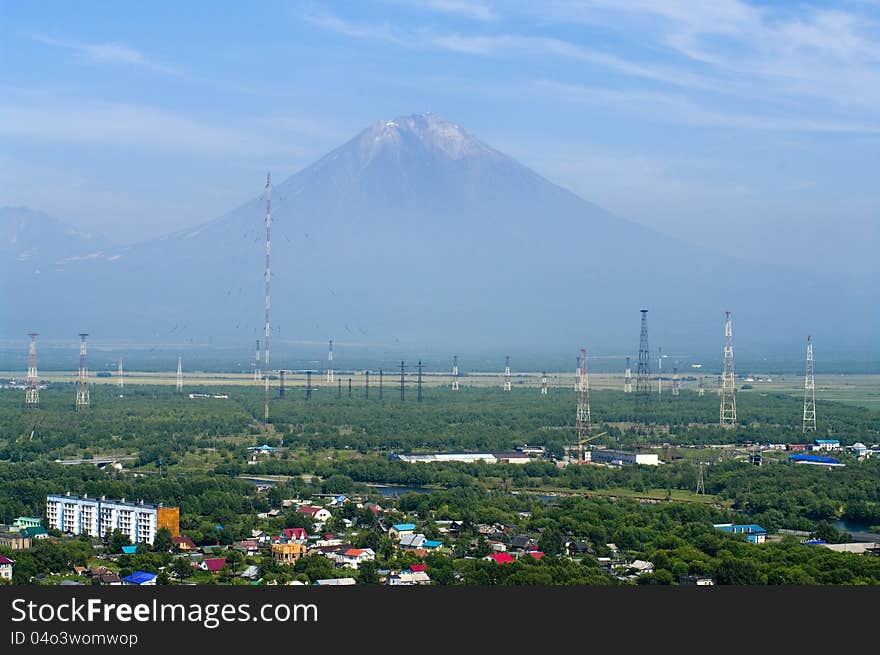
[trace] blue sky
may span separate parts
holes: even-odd
[[[212,219],[260,192],[267,168],[281,181],[375,121],[413,112],[435,111],[554,181],[619,214],[696,243],[757,259],[778,258],[793,265],[826,264],[861,276],[875,272],[880,230],[880,1],[786,2],[617,0],[573,1],[365,0],[361,2],[267,2],[256,3],[0,3],[0,205],[26,205],[121,242],[139,240]]]

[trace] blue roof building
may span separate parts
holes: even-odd
[[[149,586],[155,586],[157,574],[140,571],[136,571],[123,579],[123,582],[128,585]]]
[[[434,549],[438,548],[442,545],[442,541],[438,540],[427,540],[423,542],[422,547],[428,549]]]
[[[398,524],[394,524],[391,528],[398,532],[404,532],[413,531],[416,529],[416,525],[411,523],[402,523]]]
[[[122,546],[122,550],[123,554],[136,554],[137,550],[137,546],[135,545],[129,545],[125,546]]]
[[[838,460],[833,458],[815,455],[797,454],[793,454],[788,457],[788,461],[797,464],[804,464],[825,466],[830,468],[843,467],[846,466]]]
[[[750,543],[764,543],[766,538],[766,530],[758,524],[736,524],[728,523],[726,524],[713,524],[716,529],[733,534],[741,534],[745,535]]]

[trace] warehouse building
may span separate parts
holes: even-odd
[[[657,453],[642,453],[634,451],[628,451],[600,448],[590,450],[592,462],[616,465],[637,465],[659,466],[659,459]]]

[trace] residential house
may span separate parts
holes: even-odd
[[[715,582],[713,578],[709,576],[697,575],[680,575],[678,579],[679,585],[684,586],[714,586]]]
[[[14,561],[4,556],[0,555],[0,578],[10,580],[12,579]]]
[[[350,499],[344,495],[339,496],[335,497],[331,500],[331,506],[339,506],[344,504],[350,502]]]
[[[484,558],[485,559],[493,561],[498,564],[506,564],[514,562],[514,558],[509,554],[505,552],[500,553],[494,553],[489,555]]]
[[[217,558],[206,558],[199,564],[199,568],[213,573],[219,572],[226,564],[226,557],[219,557]]]
[[[193,552],[198,549],[196,545],[190,537],[182,536],[172,537],[172,543],[180,552]]]
[[[411,570],[407,571],[391,572],[387,575],[385,584],[389,586],[403,586],[428,585],[432,582],[427,572],[423,570],[419,571],[414,571]]]
[[[570,556],[577,556],[593,552],[588,542],[575,540],[576,541],[570,541],[567,545],[567,549]]]
[[[260,579],[259,567],[255,565],[249,565],[240,575],[243,579],[254,581]]]
[[[123,581],[116,573],[106,572],[92,578],[93,580],[98,579],[101,585],[110,586],[119,586],[123,585]]]
[[[527,555],[538,561],[539,561],[543,558],[544,554],[544,552],[535,550],[527,551]]]
[[[41,526],[28,526],[30,527],[21,528],[19,532],[23,536],[28,537],[32,541],[38,539],[44,539],[49,537],[47,530]]]
[[[322,523],[332,518],[331,512],[325,508],[307,505],[305,505],[298,508],[297,512],[311,516],[314,520]]]
[[[233,549],[244,553],[249,556],[253,556],[259,554],[259,544],[254,540],[244,540],[237,542],[233,545]]]
[[[526,550],[535,545],[534,541],[526,535],[515,535],[509,539],[509,548],[512,550]]]
[[[400,540],[404,537],[413,534],[416,529],[416,525],[412,523],[401,523],[392,525],[389,531],[389,538],[396,540]]]
[[[340,578],[320,579],[314,582],[314,586],[345,586],[356,585],[356,579],[349,577]]]
[[[375,560],[375,554],[373,550],[368,548],[364,549],[350,548],[336,555],[336,563],[343,568],[358,569],[360,564],[366,561],[370,561]]]
[[[286,543],[278,543],[272,545],[272,554],[273,560],[279,563],[284,564],[292,565],[299,559],[307,554],[307,547],[302,543],[294,541]]]
[[[399,542],[399,547],[404,550],[412,550],[423,547],[426,541],[426,537],[420,533],[413,534],[413,533],[403,535]]]
[[[308,533],[304,528],[298,527],[289,527],[282,530],[282,535],[289,541],[298,541],[305,542],[308,538]]]
[[[124,585],[151,586],[155,586],[157,575],[155,574],[142,571],[136,571],[123,579]]]
[[[438,540],[425,540],[422,545],[422,549],[423,548],[429,551],[435,551],[443,546],[442,541]]]

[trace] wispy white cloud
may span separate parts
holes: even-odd
[[[296,147],[283,143],[267,129],[263,132],[226,125],[213,125],[170,112],[141,105],[108,103],[76,104],[54,104],[47,106],[0,105],[0,134],[12,137],[61,142],[95,144],[106,146],[135,147],[153,151],[182,152],[201,154],[230,154],[242,156],[287,154],[294,157],[303,154]]]
[[[169,75],[178,76],[182,75],[182,71],[176,67],[157,61],[140,51],[121,43],[114,42],[94,43],[87,43],[73,40],[61,39],[39,34],[29,34],[29,39],[42,44],[69,50],[85,61],[97,63],[134,66]]]
[[[566,101],[613,107],[617,111],[635,115],[647,121],[707,127],[721,127],[745,129],[802,132],[819,132],[845,134],[880,134],[880,121],[870,122],[858,122],[807,116],[794,117],[790,115],[774,116],[747,113],[708,107],[686,95],[654,91],[622,90],[586,85],[563,83],[550,80],[538,80],[532,83],[536,91],[546,98],[553,97]]]
[[[498,15],[489,4],[481,1],[465,0],[385,0],[394,4],[401,4],[427,11],[460,16],[479,21],[494,21],[498,19]]]
[[[719,91],[723,90],[724,86],[715,81],[690,72],[633,62],[618,56],[584,47],[559,38],[531,36],[511,33],[474,35],[437,32],[424,29],[409,30],[397,28],[390,23],[370,24],[351,22],[331,13],[307,14],[306,19],[319,27],[351,38],[382,42],[410,49],[435,49],[470,55],[503,58],[518,58],[532,56],[552,56],[576,60],[630,76],[672,85]]]

